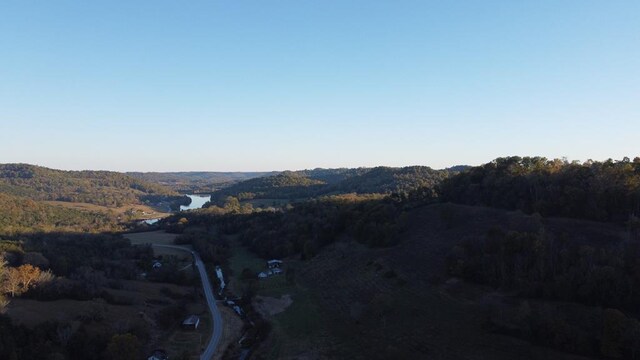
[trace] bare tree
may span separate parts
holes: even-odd
[[[21,293],[21,283],[19,274],[19,270],[17,268],[9,267],[6,273],[6,278],[4,282],[3,291],[10,294],[12,298]]]
[[[5,279],[2,283],[4,284],[2,291],[6,293],[10,293],[12,298],[29,290],[29,288],[36,284],[41,275],[41,271],[40,269],[29,264],[25,264],[16,268],[12,267],[7,268]]]

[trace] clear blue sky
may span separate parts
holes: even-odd
[[[536,155],[583,160],[640,156],[640,1],[589,0],[473,1],[338,0],[58,1],[7,0],[0,3],[0,162],[24,162],[65,169],[155,170],[272,170],[331,167],[427,165],[437,168],[458,164],[478,164],[506,155]]]

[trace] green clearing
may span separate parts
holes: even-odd
[[[241,245],[234,239],[230,239],[233,254],[230,260],[230,267],[233,273],[230,279],[230,283],[231,289],[238,289],[242,287],[239,279],[244,269],[249,268],[252,273],[257,275],[259,272],[268,270],[266,260],[260,258]],[[286,294],[291,294],[297,291],[297,286],[287,283],[284,273],[264,279],[258,279],[258,295],[273,297],[279,297]]]
[[[247,268],[256,273],[263,271],[266,267],[266,261],[258,257],[243,246],[234,238],[229,238],[232,251],[232,256],[230,259],[230,267],[235,277],[239,277],[243,269]]]
[[[174,245],[174,239],[178,236],[175,234],[171,234],[160,230],[158,231],[145,232],[133,233],[129,233],[122,235],[131,241],[132,245],[151,244]]]
[[[177,236],[176,234],[172,234],[161,231],[154,231],[150,232],[130,233],[124,235],[124,237],[130,240],[133,245],[151,244],[166,245],[174,245],[174,240]],[[155,256],[175,256],[182,260],[191,260],[191,255],[183,250],[157,247],[153,248]],[[191,249],[191,245],[180,245],[180,246]]]
[[[283,274],[257,280],[257,295],[267,297],[279,298],[283,295],[288,294],[292,297],[293,303],[284,311],[267,319],[274,325],[268,358],[273,359],[279,358],[286,354],[288,349],[303,349],[308,342],[327,327],[320,313],[316,298],[312,292],[304,287],[297,281],[290,283],[286,281],[286,276]],[[233,255],[230,259],[230,266],[234,275],[230,277],[231,289],[238,289],[242,286],[239,279],[243,269],[247,268],[256,273],[266,270],[266,261],[258,257],[232,238],[230,240]],[[287,267],[300,268],[301,262],[288,259],[285,263],[285,272]]]
[[[298,339],[316,336],[323,326],[323,322],[321,317],[313,295],[307,290],[302,289],[296,286],[295,291],[291,291],[293,303],[283,312],[274,316],[278,329],[285,333],[289,337]]]

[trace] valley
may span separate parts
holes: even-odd
[[[635,270],[640,226],[633,214],[619,222],[620,214],[633,212],[640,203],[638,171],[640,160],[577,165],[538,158],[508,158],[455,172],[407,169],[330,169],[255,178],[208,195],[175,195],[160,184],[147,185],[167,200],[186,198],[174,212],[164,211],[138,194],[131,204],[121,205],[55,200],[33,191],[1,193],[0,242],[2,288],[0,335],[13,339],[0,353],[30,359],[43,348],[61,358],[80,358],[95,350],[107,359],[121,358],[124,347],[136,357],[160,352],[172,359],[262,359],[398,359],[421,358],[458,359],[578,359],[608,356],[632,358],[637,348],[632,336],[640,326],[636,314]],[[14,181],[10,176],[4,181],[26,189],[36,186],[33,180]],[[108,193],[131,193],[125,177],[120,188],[109,188]],[[570,175],[589,167],[591,176],[577,179]],[[39,180],[53,189],[66,181]],[[582,194],[594,194],[585,213]],[[84,185],[89,188],[104,181],[94,176]],[[195,329],[181,323],[189,318],[198,319]],[[52,334],[54,342],[42,342],[41,332]],[[24,341],[37,341],[37,347],[23,347]]]

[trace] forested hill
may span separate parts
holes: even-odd
[[[264,176],[276,175],[278,172],[128,172],[127,175],[143,180],[163,185],[182,193],[202,193],[211,192],[221,187],[237,182]]]
[[[165,199],[169,196],[178,196],[179,194],[168,188],[116,172],[102,171],[65,171],[25,164],[0,164],[0,193],[4,193],[18,196],[27,197],[34,200],[52,200],[89,203],[106,206],[120,206],[126,204],[132,204],[143,203],[147,201],[156,202]]]
[[[589,161],[584,163],[570,162],[563,160],[549,160],[543,157],[515,157],[499,158],[482,166],[474,167],[443,182],[440,188],[441,200],[471,205],[480,205],[522,211],[526,213],[538,213],[544,216],[568,217],[604,221],[627,221],[632,216],[640,217],[640,156],[631,161],[628,157],[619,161],[609,160],[602,162]]]
[[[227,196],[235,196],[241,200],[252,199],[299,199],[331,194],[358,193],[406,193],[421,187],[433,187],[455,172],[447,170],[436,170],[422,166],[413,166],[411,167],[395,168],[387,167],[365,168],[318,169],[297,171],[293,172],[287,171],[277,175],[253,179],[238,183],[213,193],[213,201],[222,202]]]
[[[65,232],[92,232],[120,230],[120,226],[115,215],[93,212],[89,212],[49,205],[32,200],[0,193],[0,236],[11,236],[19,233],[32,232],[48,232],[52,231]]]

